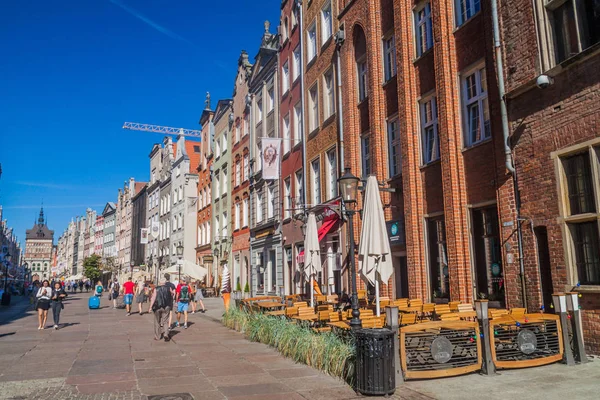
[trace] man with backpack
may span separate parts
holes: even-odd
[[[117,309],[117,300],[119,296],[120,290],[120,286],[117,278],[114,278],[114,280],[111,284],[110,289],[110,294],[111,298],[113,301],[113,309]]]
[[[191,290],[187,281],[183,281],[183,283],[180,282],[177,286],[176,290],[177,310],[177,318],[176,327],[180,327],[180,319],[182,312],[184,315],[184,329],[188,329],[188,311],[189,303],[191,299]]]
[[[169,326],[169,318],[173,304],[173,297],[175,292],[170,285],[167,285],[168,281],[162,281],[158,287],[153,291],[150,303],[150,308],[153,312],[155,317],[154,320],[154,328],[155,340],[165,340],[165,342],[171,341],[168,330]]]

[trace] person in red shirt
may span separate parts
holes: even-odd
[[[127,316],[131,316],[131,306],[133,299],[134,293],[134,289],[135,285],[132,281],[132,277],[130,276],[127,281],[123,284],[123,288],[122,291],[124,295],[124,303],[126,307]]]

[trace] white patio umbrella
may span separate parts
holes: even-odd
[[[192,279],[201,280],[204,278],[207,273],[207,269],[204,267],[196,264],[187,260],[181,260],[184,262],[181,266],[181,275],[190,276]],[[179,266],[176,264],[174,264],[165,270],[162,270],[161,273],[179,274]]]
[[[382,282],[387,283],[393,272],[393,266],[391,256],[391,251],[387,232],[382,203],[379,192],[378,183],[375,176],[369,176],[367,180],[363,210],[363,216],[361,236],[359,247],[359,270],[363,277],[367,279],[370,283],[375,285],[376,293],[376,308],[377,316],[380,316],[379,297],[379,278]]]
[[[315,214],[311,212],[308,216],[306,227],[304,245],[304,270],[309,280],[311,289],[311,307],[314,307],[314,286],[312,280],[313,275],[322,270],[321,269],[321,264],[320,249],[318,237],[318,233]]]

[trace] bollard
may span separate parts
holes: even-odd
[[[496,374],[496,368],[491,355],[491,342],[489,325],[488,306],[488,300],[476,300],[475,305],[477,317],[480,325],[480,329],[483,339],[483,354],[482,373],[488,376],[492,376]]]
[[[575,364],[573,353],[571,348],[568,334],[567,313],[567,303],[566,298],[564,293],[555,293],[552,294],[555,313],[559,313],[558,314],[560,318],[560,322],[562,333],[564,353],[563,354],[563,362],[570,366]]]
[[[395,381],[395,387],[398,388],[403,384],[403,374],[401,369],[400,356],[399,329],[400,322],[399,319],[399,311],[398,307],[392,306],[386,306],[386,326],[394,332],[394,359]]]
[[[573,315],[571,322],[574,340],[576,355],[576,360],[580,363],[587,363],[588,361],[586,353],[582,328],[581,317],[581,311],[579,307],[579,298],[578,300],[579,293],[575,292],[566,292],[567,308]]]

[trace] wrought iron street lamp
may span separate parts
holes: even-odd
[[[178,257],[178,279],[180,283],[181,281],[181,266],[183,262],[183,260],[182,262],[183,256],[184,247],[180,242],[176,248],[176,253]]]
[[[349,168],[345,168],[345,172],[338,180],[344,211],[347,216],[350,242],[349,249],[349,256],[351,268],[351,277],[352,291],[351,298],[352,318],[350,322],[350,328],[355,329],[360,328],[362,324],[360,318],[360,314],[358,306],[358,301],[356,275],[355,253],[354,234],[353,219],[355,212],[355,207],[357,202],[358,186],[360,179],[352,174]]]
[[[10,262],[12,256],[8,251],[4,256],[4,265],[5,269],[4,274],[4,288],[1,300],[1,304],[5,306],[9,306],[11,301],[11,295],[7,289],[8,283],[8,273]]]

